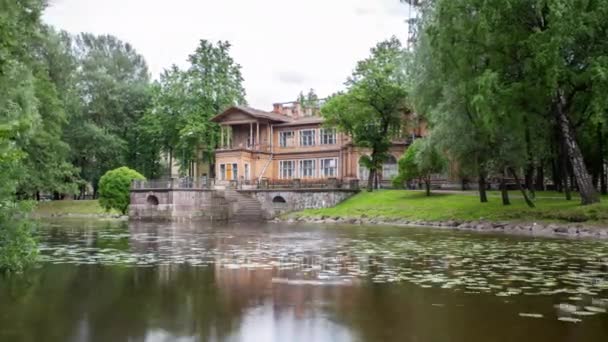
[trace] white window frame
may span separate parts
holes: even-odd
[[[290,131],[280,131],[279,134],[279,146],[282,147],[290,147],[294,146],[295,134],[296,133],[292,130]],[[289,138],[286,134],[290,134]]]
[[[219,164],[219,168],[220,180],[222,180],[222,181],[226,180],[226,164]]]
[[[299,167],[298,169],[300,178],[316,178],[317,176],[317,160],[315,159],[302,159],[298,161]],[[307,168],[305,172],[304,166],[305,162],[311,162],[312,164],[312,169],[308,169]],[[310,174],[306,174],[308,173],[306,171],[311,171]]]
[[[280,179],[292,179],[296,177],[296,162],[293,160],[283,160],[279,161],[279,173]],[[288,164],[289,162],[291,166],[290,169],[285,169],[284,166]],[[291,175],[289,175],[289,172],[285,172],[288,170],[291,170]]]
[[[324,178],[336,178],[338,177],[338,173],[339,167],[338,158],[321,158],[323,159],[319,159],[320,171],[321,176]],[[327,161],[334,161],[334,164],[335,163],[333,168],[327,168],[325,166],[325,162]],[[327,170],[331,170],[333,169],[333,175],[326,172]]]
[[[323,128],[321,129],[320,130],[320,141],[321,145],[335,145],[337,142],[337,134],[336,129],[332,128]]]
[[[250,180],[251,178],[251,171],[250,164],[248,163],[244,163],[244,179],[246,180]]]
[[[316,144],[316,129],[303,129],[299,131],[299,138],[300,146],[305,147],[315,146]],[[306,144],[304,144],[304,138],[311,138],[309,142],[308,139]],[[304,133],[307,132],[311,132],[311,136],[305,136]],[[307,143],[310,142],[310,144]]]
[[[397,176],[399,172],[398,171],[398,161],[395,157],[396,162],[392,164],[384,163],[383,162],[382,169],[382,179],[385,180],[391,180]]]

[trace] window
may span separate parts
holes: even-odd
[[[382,168],[382,179],[386,180],[390,180],[397,176],[398,174],[398,170],[397,161],[395,157],[391,155],[389,155],[388,159],[383,163]]]
[[[301,178],[314,178],[316,175],[316,165],[315,160],[300,160],[300,163],[299,174]]]
[[[359,168],[359,177],[357,177],[361,180],[368,180],[369,178],[369,176],[370,170],[365,166],[360,165]]]
[[[321,171],[323,176],[326,177],[336,177],[337,175],[337,159],[333,158],[334,159],[321,159]]]
[[[245,165],[244,163],[244,179],[246,180],[250,180],[250,166],[247,162]]]
[[[369,178],[370,171],[362,162],[363,159],[367,157],[365,156],[361,156],[358,163],[359,164],[358,177],[361,181],[370,179]]]
[[[292,146],[294,145],[293,141],[294,133],[293,131],[283,131],[285,132],[280,132],[280,147],[287,147]]]
[[[279,165],[280,171],[280,178],[285,179],[289,179],[294,177],[295,175],[295,161],[280,161],[280,167]]]
[[[326,145],[331,145],[336,144],[336,130],[334,129],[321,129],[320,135],[321,139],[321,144]]]
[[[315,130],[309,129],[311,130],[301,130],[300,133],[300,146],[314,146],[315,144]]]
[[[220,179],[223,180],[237,180],[238,178],[238,165],[235,163],[231,164],[220,164]]]
[[[233,165],[232,163],[232,176],[231,180],[238,180],[238,166],[235,162]]]

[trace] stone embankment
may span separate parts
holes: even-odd
[[[274,219],[274,222],[299,223],[336,224],[369,225],[383,225],[417,227],[426,227],[450,230],[483,232],[552,237],[565,237],[588,238],[608,239],[608,228],[604,227],[598,227],[577,223],[543,223],[529,222],[525,223],[519,222],[491,222],[482,220],[476,221],[466,221],[452,220],[436,222],[436,221],[411,220],[395,218],[349,218],[322,216],[323,217],[301,217],[288,216]]]

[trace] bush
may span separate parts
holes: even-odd
[[[126,167],[122,167],[106,172],[101,178],[99,184],[99,201],[101,206],[107,211],[114,209],[119,211],[124,215],[127,211],[130,200],[129,191],[132,180],[139,179],[145,179],[145,177],[136,171]]]
[[[36,261],[38,253],[37,243],[33,236],[33,224],[24,217],[29,210],[25,202],[20,204],[10,200],[8,201],[0,201],[0,272],[22,272],[27,266],[31,265]]]

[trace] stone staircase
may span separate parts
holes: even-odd
[[[260,202],[254,198],[240,193],[234,190],[226,189],[224,192],[224,197],[229,201],[233,203],[236,210],[230,218],[231,221],[242,222],[259,222],[265,220],[263,210]]]

